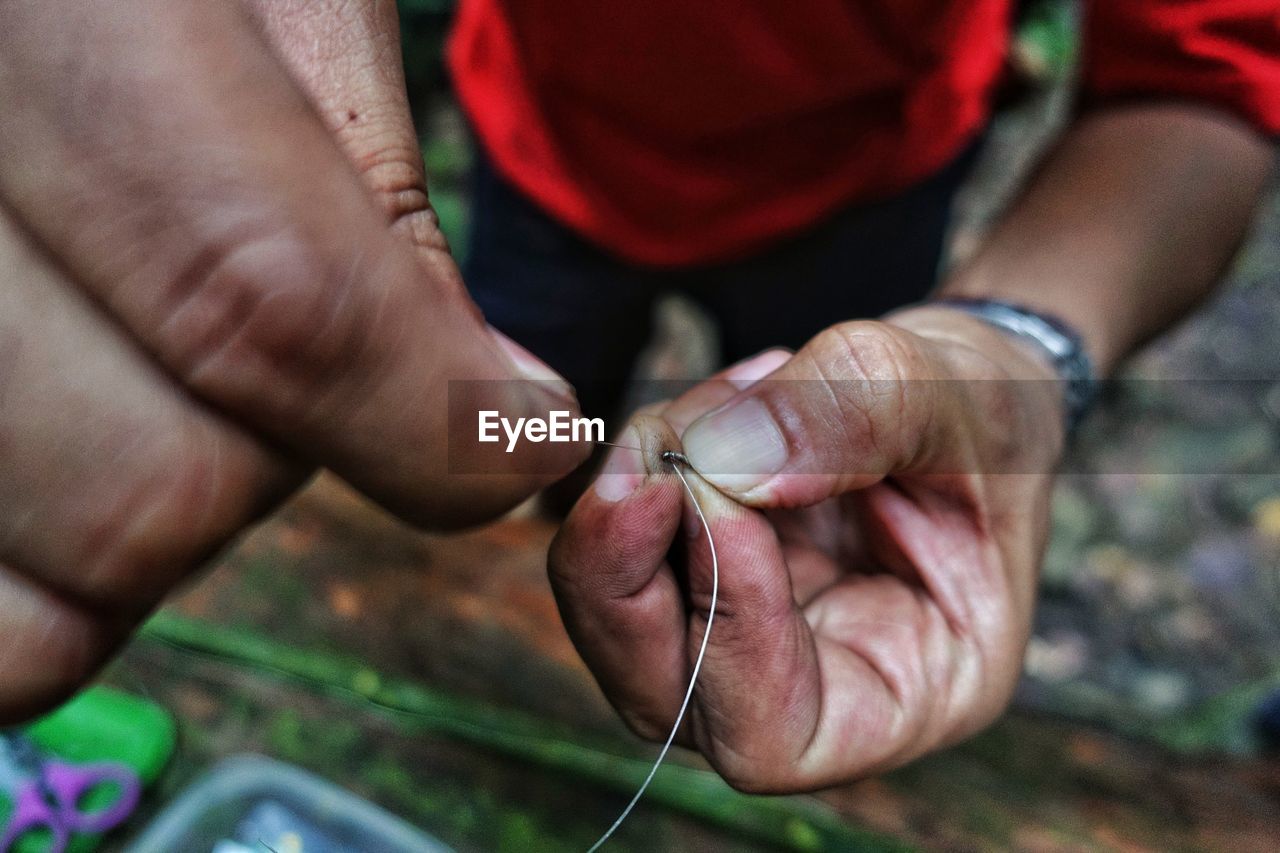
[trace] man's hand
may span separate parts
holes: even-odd
[[[659,738],[673,722],[706,621],[711,578],[705,538],[682,504],[681,489],[657,454],[680,443],[700,477],[692,478],[719,551],[720,597],[706,658],[682,738],[741,790],[776,792],[824,786],[897,765],[977,731],[1003,710],[1017,678],[1030,625],[1037,571],[1046,537],[1051,474],[1061,448],[1063,415],[1058,384],[1038,354],[969,316],[943,308],[918,308],[880,322],[847,323],[826,330],[793,356],[768,352],[698,386],[670,405],[636,419],[622,441],[646,452],[616,450],[593,488],[581,498],[551,549],[550,573],[570,634],[610,700],[637,733]]]
[[[46,707],[88,676],[169,588],[322,465],[415,522],[457,525],[499,513],[578,462],[584,447],[529,443],[511,461],[523,475],[451,477],[446,436],[449,380],[530,378],[544,382],[469,383],[493,390],[485,405],[515,417],[573,408],[572,391],[543,364],[488,330],[467,297],[431,213],[403,90],[394,5],[386,0],[257,3],[138,0],[88,4],[50,0],[6,3],[0,33],[0,374],[0,722]]]

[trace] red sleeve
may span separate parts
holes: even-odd
[[[1230,111],[1272,137],[1280,134],[1280,0],[1091,0],[1086,4],[1083,81],[1085,99],[1150,96],[1196,100]]]

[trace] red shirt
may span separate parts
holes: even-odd
[[[730,258],[814,223],[849,202],[887,196],[929,176],[956,155],[985,125],[1008,39],[1011,0],[643,0],[462,0],[448,56],[459,98],[497,169],[554,217],[621,257],[649,265],[681,265]],[[1275,0],[1095,0],[1086,13],[1084,84],[1089,94],[1105,97],[1150,96],[1202,100],[1235,113],[1270,135],[1280,132],[1280,4]]]

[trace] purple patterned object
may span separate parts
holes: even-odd
[[[51,835],[48,853],[63,853],[74,833],[103,833],[121,824],[136,809],[141,793],[141,783],[136,773],[124,764],[109,762],[79,765],[41,757],[36,747],[23,735],[9,733],[0,735],[0,788],[7,791],[13,803],[12,811],[0,839],[0,853],[11,853],[24,836],[44,830]],[[80,803],[90,792],[104,785],[116,786],[119,792],[107,807],[93,811],[82,811]]]

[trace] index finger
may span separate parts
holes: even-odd
[[[614,447],[595,483],[581,496],[551,544],[548,561],[549,576],[567,631],[608,699],[635,731],[649,738],[664,737],[676,715],[690,666],[685,652],[687,631],[682,590],[666,559],[680,524],[682,489],[659,454],[674,446],[674,437],[660,419],[641,415],[621,434],[619,443],[628,447]]]

